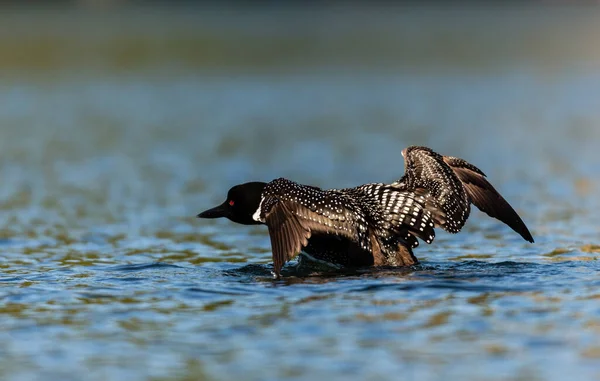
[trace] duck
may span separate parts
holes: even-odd
[[[281,178],[266,182],[255,181],[236,185],[229,190],[223,203],[198,214],[199,219],[226,218],[238,224],[267,226],[271,244],[274,276],[280,279],[282,266],[301,252],[313,259],[341,267],[386,266],[412,266],[419,263],[413,252],[421,240],[430,245],[434,240],[436,227],[451,233],[459,233],[469,217],[472,204],[488,215],[506,224],[526,241],[533,243],[534,239],[524,222],[513,208],[488,181],[483,171],[463,159],[439,154],[428,147],[411,146],[402,150],[405,173],[401,178],[391,183],[370,183],[351,188],[337,189],[323,189]]]

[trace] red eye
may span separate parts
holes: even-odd
[[[234,205],[234,201],[232,200],[230,200],[229,203],[230,206],[233,206]]]

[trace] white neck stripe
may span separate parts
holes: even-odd
[[[261,209],[264,199],[265,198],[261,197],[261,200],[257,209],[253,215],[252,217],[253,219],[254,220],[258,222],[264,222],[261,218]]]

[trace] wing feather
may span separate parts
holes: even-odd
[[[419,244],[415,237],[419,237],[428,243],[432,242],[435,236],[434,227],[435,220],[433,214],[427,207],[427,192],[405,190],[393,185],[378,183],[370,183],[353,188],[345,189],[348,193],[353,194],[356,199],[360,200],[361,205],[367,214],[368,219],[373,225],[373,229],[378,237],[385,237],[390,234],[397,235],[411,247],[415,247]]]
[[[470,204],[465,190],[460,180],[450,167],[444,161],[442,156],[426,147],[410,146],[402,152],[405,159],[405,175],[393,184],[401,188],[423,196],[426,207],[431,213],[435,224],[452,233],[458,233],[464,225],[470,213]]]
[[[462,159],[444,156],[443,159],[452,169],[463,184],[471,202],[480,210],[488,215],[501,221],[506,224],[519,234],[526,240],[533,243],[534,239],[523,221],[512,207],[497,191],[489,182],[485,177],[484,173],[476,167]]]
[[[281,269],[286,262],[290,260],[300,252],[302,248],[306,246],[310,237],[314,233],[333,234],[343,236],[352,240],[357,240],[357,234],[354,226],[348,221],[333,220],[298,203],[288,200],[276,200],[273,202],[265,202],[273,206],[265,214],[265,222],[268,228],[271,242],[275,276],[279,277]]]
[[[268,227],[271,243],[275,274],[279,276],[281,269],[285,263],[291,259],[306,245],[311,234],[311,231],[302,225],[297,216],[290,211],[286,203],[277,202],[266,215],[265,221]]]
[[[462,159],[448,156],[443,156],[426,147],[411,146],[402,151],[405,161],[405,175],[393,185],[409,191],[422,192],[426,194],[427,209],[431,211],[435,224],[454,234],[460,230],[470,215],[470,203],[474,204],[480,210],[506,224],[528,241],[533,243],[533,238],[523,221],[509,204],[487,180],[485,174],[478,168]]]

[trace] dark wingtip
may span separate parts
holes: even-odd
[[[522,235],[525,240],[531,243],[535,243],[534,239],[528,230],[527,231],[525,235]]]
[[[517,219],[516,223],[512,224],[507,224],[525,240],[531,243],[534,243],[534,239],[531,234],[529,230],[522,220],[521,220],[515,212]]]

